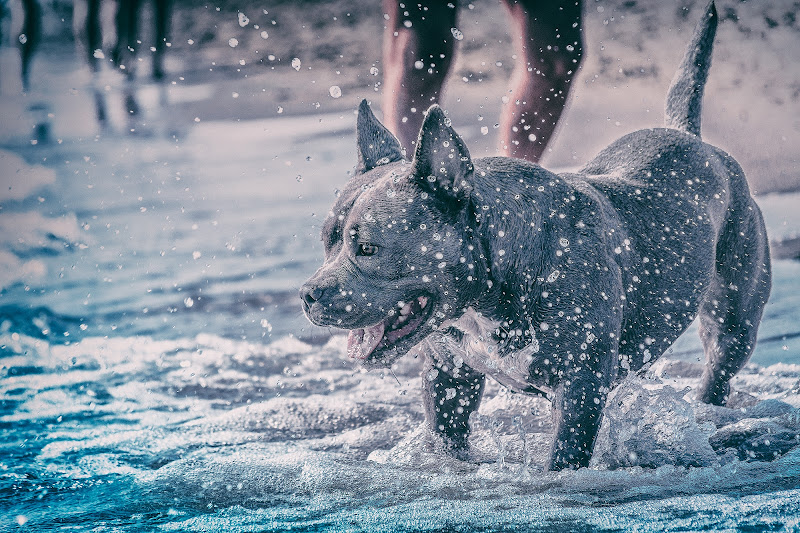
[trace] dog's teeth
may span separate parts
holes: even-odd
[[[402,316],[406,316],[410,314],[411,310],[411,306],[410,304],[406,304],[400,311],[400,315]]]
[[[418,298],[418,302],[419,302],[421,308],[425,308],[426,304],[427,306],[428,298],[426,297],[422,296]]]

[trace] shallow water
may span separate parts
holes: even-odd
[[[416,530],[631,530],[648,531],[800,529],[800,410],[800,262],[777,261],[774,288],[753,362],[735,379],[733,408],[712,409],[692,402],[687,392],[699,374],[699,342],[693,327],[646,377],[625,382],[612,399],[591,468],[561,473],[542,472],[549,439],[549,407],[543,400],[510,394],[492,384],[474,424],[472,462],[455,461],[435,451],[423,429],[418,386],[420,361],[408,356],[390,372],[362,373],[347,359],[343,335],[308,325],[300,312],[296,289],[320,262],[319,225],[355,161],[352,114],[330,114],[234,123],[201,123],[179,134],[156,122],[152,135],[70,137],[49,145],[8,144],[6,148],[24,156],[23,176],[1,195],[0,390],[0,529],[125,531]],[[761,199],[776,232],[790,217],[783,197]]]

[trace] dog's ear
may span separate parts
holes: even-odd
[[[438,105],[434,105],[428,110],[420,132],[412,165],[412,173],[419,181],[421,186],[443,199],[460,200],[469,186],[469,179],[473,171],[473,165],[468,151],[463,141],[450,125],[450,121]]]
[[[401,146],[398,140],[373,114],[365,98],[360,104],[357,121],[357,138],[358,160],[356,173],[364,173],[378,166],[404,159]]]

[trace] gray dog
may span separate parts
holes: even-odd
[[[707,362],[698,390],[699,400],[719,405],[727,399],[730,379],[745,363],[754,349],[758,325],[770,290],[770,261],[764,224],[741,169],[732,157],[700,139],[701,103],[718,17],[712,2],[707,9],[667,96],[666,128],[636,131],[614,142],[577,173],[556,174],[525,161],[501,157],[473,159],[439,106],[429,108],[412,162],[406,161],[398,141],[374,116],[365,101],[360,105],[357,128],[358,167],[322,227],[326,262],[300,290],[306,315],[315,324],[349,329],[348,353],[367,368],[386,367],[415,346],[428,358],[422,376],[427,423],[450,454],[467,457],[470,414],[478,408],[486,374],[515,391],[545,395],[553,404],[555,437],[547,467],[554,470],[588,465],[608,391],[626,375],[647,367],[667,349],[698,315]]]

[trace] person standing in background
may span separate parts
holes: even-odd
[[[571,83],[581,63],[583,44],[581,28],[581,0],[503,0],[510,19],[516,59],[508,100],[501,112],[499,149],[502,155],[538,162],[542,155],[564,108]],[[384,117],[387,127],[397,135],[402,145],[410,150],[414,147],[427,108],[440,100],[443,85],[452,63],[455,45],[457,1],[417,0],[384,0],[384,11],[388,16],[383,41],[384,69]]]

